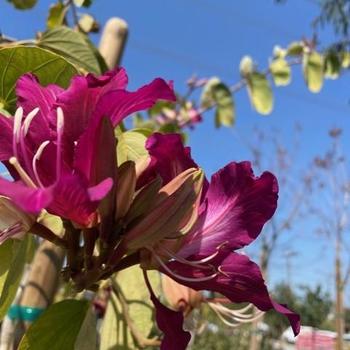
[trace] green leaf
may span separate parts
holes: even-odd
[[[149,292],[145,285],[142,272],[139,266],[134,266],[120,272],[113,278],[118,284],[128,305],[129,310],[129,314],[137,329],[144,338],[149,337],[152,332],[154,323],[153,320],[153,306],[150,300]],[[101,339],[100,350],[134,349],[137,348],[134,342],[125,320],[121,307],[120,301],[113,295],[112,300],[109,301],[101,329]],[[158,272],[154,271],[148,271],[148,276],[154,290],[157,294],[160,289],[160,277]]]
[[[80,17],[79,21],[79,25],[80,29],[86,33],[94,32],[98,32],[99,28],[99,26],[94,17],[88,14],[84,14]]]
[[[72,63],[88,72],[91,72],[96,74],[100,74],[105,70],[105,66],[103,66],[103,60],[101,56],[92,44],[86,35],[75,31],[67,27],[61,26],[49,30],[43,33],[41,37],[37,42],[38,46],[56,53],[64,57]]]
[[[274,45],[273,52],[274,58],[285,58],[285,57],[287,54],[287,50],[284,49],[277,45],[275,47]]]
[[[224,126],[228,127],[233,125],[235,120],[235,111],[233,99],[230,90],[225,84],[221,83],[212,87],[212,92],[214,101],[216,101],[216,106],[215,119],[216,127]]]
[[[60,2],[57,3],[50,6],[49,14],[47,20],[47,25],[48,29],[52,29],[56,27],[60,26],[64,23],[66,12],[67,14],[68,7],[63,4],[64,3]]]
[[[205,109],[214,106],[216,107],[215,114],[215,121],[216,127],[225,126],[229,127],[233,125],[235,120],[235,110],[233,98],[229,88],[216,77],[212,77],[214,78],[209,79],[203,89],[201,97],[201,107]]]
[[[271,88],[269,83],[265,75],[258,72],[254,72],[247,77],[247,83],[248,93],[252,104],[258,113],[265,115],[270,114],[273,108],[273,96]]]
[[[19,350],[63,350],[74,350],[78,336],[89,309],[89,304],[87,301],[79,300],[65,300],[51,305],[29,328],[23,337],[19,346]],[[94,347],[90,347],[85,350],[94,350]]]
[[[303,59],[303,68],[304,78],[308,87],[311,92],[316,93],[320,91],[323,85],[324,71],[323,62],[324,64],[323,57],[319,53],[312,51],[314,52],[304,54]]]
[[[345,68],[346,69],[350,67],[350,52],[342,52],[341,55],[341,62],[342,68]]]
[[[212,90],[213,86],[215,86],[221,83],[221,80],[217,77],[211,77],[207,82],[203,88],[202,93],[200,99],[200,104],[203,109],[206,109],[212,107],[215,102],[213,98]]]
[[[30,259],[30,255],[32,255],[34,247],[33,242],[33,238],[31,235],[27,235],[22,241],[16,240],[8,240],[1,245],[0,246],[0,262],[1,260],[0,269],[0,319],[3,319],[7,312],[15,296],[20,283],[24,268],[26,262]]]
[[[244,77],[251,74],[253,72],[254,68],[254,64],[252,58],[249,56],[245,56],[241,59],[239,68],[241,76]]]
[[[339,56],[337,52],[333,51],[329,51],[325,54],[324,63],[324,74],[326,78],[333,79],[337,79],[339,76],[342,64]]]
[[[92,4],[92,0],[74,0],[74,2],[75,6],[80,7],[88,7]]]
[[[293,42],[288,46],[287,51],[287,55],[292,56],[299,56],[303,54],[304,50],[304,43],[302,42]]]
[[[15,85],[19,77],[25,73],[32,72],[38,77],[41,84],[46,85],[50,83],[54,83],[63,87],[67,87],[73,75],[78,73],[76,69],[68,62],[63,58],[55,54],[43,49],[35,47],[19,47],[5,48],[0,50],[0,104],[3,104],[5,109],[11,112],[14,110],[16,104]]]
[[[80,331],[76,340],[74,350],[97,350],[98,346],[97,345],[98,341],[97,340],[97,322],[96,315],[92,308],[90,307],[86,314],[85,319],[80,329]]]
[[[273,60],[270,65],[270,71],[272,75],[274,82],[276,86],[285,86],[289,84],[291,80],[291,68],[288,63],[284,58],[278,58],[274,60]]]
[[[140,158],[149,155],[145,147],[145,143],[147,139],[147,137],[151,134],[151,130],[147,129],[134,129],[129,131],[121,132],[117,127],[116,131],[116,135],[118,140],[117,147],[117,154],[118,166],[128,160],[135,161]]]
[[[32,8],[33,7],[34,7],[37,2],[37,0],[9,0],[7,1],[13,4],[15,8],[23,10]]]

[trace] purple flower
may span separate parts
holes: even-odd
[[[250,302],[263,311],[274,309],[288,318],[296,335],[300,328],[300,317],[285,306],[274,302],[270,297],[258,266],[241,253],[234,251],[251,243],[260,233],[264,225],[274,213],[277,206],[278,192],[278,186],[276,178],[270,172],[265,172],[259,177],[255,177],[249,162],[236,163],[232,162],[214,174],[207,189],[204,186],[197,219],[179,240],[163,239],[152,246],[147,247],[149,254],[143,253],[141,261],[143,268],[157,268],[178,282],[195,290],[208,290],[220,293],[235,303]],[[160,174],[165,182],[169,181],[173,177],[196,164],[191,160],[189,149],[182,146],[180,135],[166,135],[154,134],[149,138],[147,145],[151,158],[149,168],[145,172],[149,178],[153,172]],[[178,332],[182,330],[177,326]]]
[[[65,90],[55,85],[41,86],[34,75],[26,74],[19,79],[16,88],[18,99],[18,108],[13,119],[0,115],[0,140],[1,144],[0,159],[7,167],[15,182],[0,177],[0,194],[7,196],[22,209],[31,214],[37,214],[44,208],[50,212],[84,227],[95,225],[99,219],[96,211],[99,204],[112,188],[115,181],[116,158],[115,153],[116,142],[112,128],[132,113],[150,107],[159,99],[175,100],[174,92],[164,80],[157,79],[133,93],[126,90],[127,77],[123,68],[98,77],[91,75],[74,77],[69,88]]]

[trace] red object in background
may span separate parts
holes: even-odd
[[[296,343],[296,350],[330,350],[335,349],[336,337],[334,333],[325,331],[313,330],[308,331],[302,331],[298,337]]]

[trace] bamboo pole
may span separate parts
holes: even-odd
[[[128,34],[128,27],[126,22],[122,19],[115,17],[108,20],[104,28],[101,38],[99,46],[99,50],[101,54],[105,60],[109,69],[112,69],[120,65]]]
[[[31,270],[26,284],[23,293],[20,304],[21,306],[42,309],[47,308],[52,302],[56,292],[60,274],[65,255],[65,251],[61,248],[48,241],[43,241],[36,252],[32,264]],[[28,327],[30,323],[26,321],[26,327]]]

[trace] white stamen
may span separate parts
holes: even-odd
[[[202,266],[200,265],[213,259],[219,252],[220,251],[217,251],[209,256],[200,260],[190,261],[177,255],[173,253],[165,247],[161,247],[162,250],[172,258],[182,263],[198,267]]]
[[[44,187],[44,186],[41,181],[37,170],[37,161],[40,160],[41,157],[43,152],[46,147],[50,142],[49,140],[45,141],[39,146],[39,147],[33,158],[32,162],[32,166],[33,170],[36,180],[40,187]]]
[[[61,174],[61,170],[62,162],[61,157],[62,159],[61,150],[61,144],[63,132],[64,124],[64,116],[63,111],[61,107],[57,107],[57,142],[56,161],[56,176],[57,180],[58,180]]]
[[[16,144],[17,143],[18,143],[20,139],[20,135],[21,127],[23,116],[23,109],[24,108],[20,107],[16,110],[14,117],[14,125],[13,132]]]
[[[30,125],[33,119],[37,114],[39,112],[39,108],[38,107],[34,109],[28,114],[23,123],[23,132],[24,136],[26,136],[28,132]]]
[[[247,314],[245,315],[235,316],[237,310],[228,309],[220,304],[213,303],[209,302],[208,304],[221,320],[222,322],[231,327],[238,327],[240,324],[245,323],[249,323],[254,321],[260,318],[264,313],[265,312],[260,311],[260,310],[254,313]]]
[[[186,281],[189,282],[202,282],[210,280],[215,278],[219,274],[216,272],[212,275],[201,277],[195,277],[193,278],[189,277],[185,277],[177,274],[170,269],[162,260],[158,255],[154,253],[153,255],[162,267],[171,275],[180,280]]]
[[[12,157],[9,159],[9,163],[15,168],[23,182],[27,184],[30,187],[37,188],[37,186],[35,184],[25,171],[21,166],[16,157]]]
[[[57,110],[57,130],[62,130],[64,126],[64,116],[63,111],[61,107],[58,107]]]
[[[12,225],[8,227],[1,231],[0,232],[0,244],[2,243],[7,239],[15,236],[23,231],[22,223],[21,222],[17,222]]]

